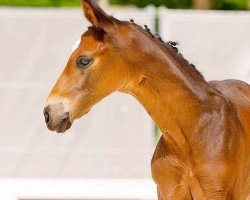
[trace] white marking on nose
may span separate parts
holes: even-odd
[[[72,48],[72,52],[76,50],[79,46],[81,41],[80,37],[75,43]]]
[[[46,108],[48,105],[54,105],[60,103],[62,103],[64,107],[65,111],[67,111],[68,113],[69,109],[69,100],[67,98],[55,97],[49,97],[46,102],[45,105]]]

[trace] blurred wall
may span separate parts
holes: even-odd
[[[250,12],[228,11],[195,11],[179,10],[173,11],[165,9],[162,9],[160,13],[160,30],[161,34],[165,40],[171,40],[180,42],[179,50],[187,60],[196,65],[196,67],[205,77],[208,80],[239,79],[250,83]]]

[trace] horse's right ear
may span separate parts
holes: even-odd
[[[99,29],[101,29],[105,30],[105,26],[109,26],[109,25],[113,24],[113,22],[110,16],[105,13],[100,7],[95,0],[82,0],[83,10],[86,17],[91,24],[95,27]]]

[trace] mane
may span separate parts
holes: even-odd
[[[173,53],[172,55],[179,61],[186,66],[186,65],[189,66],[197,73],[203,78],[203,76],[196,68],[194,64],[188,62],[179,51],[177,45],[178,47],[179,43],[174,41],[169,41],[165,42],[159,34],[153,34],[147,25],[144,25],[144,28],[137,24],[135,22],[132,18],[130,21],[130,22],[143,31],[147,31],[146,32],[151,38],[157,42],[157,43],[166,53],[170,51],[169,50]]]

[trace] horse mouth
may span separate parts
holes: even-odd
[[[71,128],[72,124],[69,119],[66,119],[62,120],[62,121],[59,125],[57,130],[55,131],[58,133],[63,133],[67,131],[67,130]]]
[[[47,124],[48,129],[52,131],[56,131],[58,133],[64,133],[69,129],[71,128],[72,124],[69,119],[70,118],[66,118],[61,121],[61,122],[54,126],[50,123]]]

